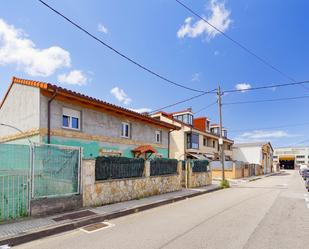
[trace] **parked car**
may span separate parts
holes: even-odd
[[[306,178],[305,185],[307,190],[309,191],[309,178]]]
[[[307,165],[303,164],[301,164],[299,168],[299,172],[302,176],[302,171],[308,168]]]
[[[302,171],[302,176],[305,181],[307,180],[305,179],[309,179],[309,168],[306,168],[306,169]]]

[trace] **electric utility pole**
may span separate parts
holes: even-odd
[[[218,85],[217,95],[218,99],[218,103],[219,119],[219,133],[220,131],[219,138],[219,148],[220,158],[222,170],[222,180],[226,179],[225,178],[224,162],[225,160],[224,152],[223,139],[222,132],[223,134],[222,119],[222,107],[221,98],[223,94],[221,91],[220,85],[219,87]]]

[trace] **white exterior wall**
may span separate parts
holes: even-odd
[[[254,164],[262,164],[262,148],[259,146],[253,146],[251,147],[233,147],[233,159],[239,161],[241,161]]]
[[[275,148],[274,151],[274,156],[278,157],[274,159],[274,163],[279,163],[279,157],[282,156],[295,156],[295,164],[297,165],[301,164],[300,162],[304,161],[305,164],[309,164],[309,147],[286,147],[282,148]],[[300,158],[302,156],[305,158]]]
[[[25,132],[39,128],[40,124],[40,89],[33,87],[23,85],[19,84],[13,84],[11,89],[0,110],[0,123],[11,125]],[[21,134],[14,129],[0,126],[0,137],[4,137],[12,135]]]

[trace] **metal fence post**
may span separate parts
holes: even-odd
[[[82,158],[83,148],[81,147],[79,147],[79,153],[78,168],[78,182],[77,191],[80,195],[82,192],[82,182],[81,184],[82,180]]]
[[[28,200],[28,214],[31,215],[31,200],[33,196],[33,181],[34,163],[34,147],[32,143],[29,146],[29,151],[30,155],[29,160],[29,167],[28,184],[27,190]]]

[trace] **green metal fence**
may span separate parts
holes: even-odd
[[[209,171],[209,161],[205,160],[195,159],[197,160],[191,160],[190,163],[192,168],[192,172],[196,173],[205,172]]]
[[[29,185],[30,183],[29,178],[31,158],[31,150],[30,146],[25,145],[5,144],[0,144],[0,221],[20,217],[27,216],[29,209]]]
[[[0,144],[0,221],[10,219],[26,216],[29,214],[31,200],[46,197],[57,197],[78,194],[80,187],[80,173],[81,151],[79,147],[74,147],[39,144],[26,145],[12,144]]]
[[[33,154],[32,189],[32,198],[37,199],[37,198],[59,196],[71,195],[79,193],[79,186],[80,178],[79,180],[80,162],[80,149],[75,147],[59,146],[43,144],[34,144]]]
[[[150,176],[169,175],[178,173],[177,172],[177,168],[178,160],[174,159],[159,158],[155,158],[150,160]]]
[[[95,177],[96,181],[102,180],[115,179],[130,178],[141,177],[143,176],[145,160],[141,158],[114,157],[97,157],[95,167]]]

